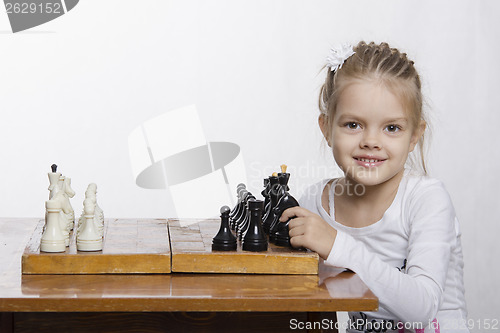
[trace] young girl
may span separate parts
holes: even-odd
[[[443,183],[405,168],[410,153],[419,145],[421,151],[426,124],[422,112],[421,82],[413,64],[404,54],[384,43],[379,45],[360,42],[354,49],[346,48],[334,51],[328,59],[328,74],[320,93],[320,108],[319,125],[338,165],[344,173],[343,178],[322,181],[308,188],[300,201],[300,207],[291,208],[282,213],[281,222],[293,218],[289,225],[292,245],[306,247],[318,253],[325,261],[326,265],[348,268],[355,272],[379,299],[379,312],[349,313],[351,323],[347,332],[467,332],[463,277],[463,262],[459,228],[452,203]]]

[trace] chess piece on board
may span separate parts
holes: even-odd
[[[99,229],[102,235],[103,232],[104,226],[104,215],[103,211],[99,205],[97,201],[97,185],[94,183],[89,183],[88,188],[86,194],[86,198],[88,194],[88,196],[95,204],[95,220]]]
[[[261,193],[264,199],[264,212],[266,211],[266,207],[267,207],[270,201],[270,193],[269,195],[270,187],[270,179],[268,178],[264,178],[263,183],[264,189]]]
[[[45,204],[46,208],[45,221],[45,227],[41,239],[40,247],[40,251],[45,252],[63,252],[66,250],[66,246],[65,242],[66,238],[61,229],[59,220],[62,207],[61,201],[53,200],[48,200]]]
[[[292,247],[290,243],[289,229],[288,225],[291,219],[285,222],[280,222],[278,221],[275,234],[274,235],[275,244],[281,246]],[[296,199],[287,192],[281,198],[278,204],[275,208],[276,212],[275,214],[280,217],[285,210],[289,208],[299,206],[299,204]]]
[[[256,199],[249,191],[249,194],[247,198],[246,205],[245,214],[243,220],[237,225],[236,232],[240,241],[243,239],[244,234],[246,231],[250,223],[250,219],[249,202],[252,200]]]
[[[94,212],[94,221],[97,229],[99,233],[103,236],[104,230],[104,216],[103,211],[100,207],[97,202],[97,185],[93,183],[89,184],[85,193],[85,200],[90,200],[95,207]],[[77,234],[80,234],[84,227],[86,220],[84,217],[84,212],[82,212],[78,222]]]
[[[279,199],[278,197],[279,193],[278,190],[279,182],[277,173],[275,173],[269,177],[269,203],[264,214],[263,219],[263,229],[265,233],[269,234],[270,226],[273,220],[273,213],[272,209],[276,206]]]
[[[241,223],[245,216],[246,210],[246,203],[248,199],[249,195],[251,195],[252,194],[245,189],[240,190],[241,195],[241,199],[242,198],[236,209],[235,214],[231,217],[230,215],[230,224],[231,230],[237,232],[237,228],[240,223]]]
[[[220,211],[221,215],[221,225],[217,235],[213,238],[212,243],[212,251],[236,251],[237,247],[237,241],[235,237],[230,230],[229,221],[230,208],[227,206],[223,206]]]
[[[59,202],[61,206],[60,216],[59,221],[61,232],[65,235],[66,241],[66,246],[69,246],[69,235],[71,228],[71,220],[74,215],[74,212],[69,201],[69,197],[67,195],[64,190],[64,181],[63,186],[60,191],[59,190],[51,200],[54,200]]]
[[[287,173],[287,165],[283,164],[279,167],[281,168],[281,173],[278,173],[278,177],[285,179],[282,181],[284,184],[284,189],[285,191],[289,191],[288,182],[290,177],[290,173]]]
[[[68,209],[69,211],[68,215],[68,219],[69,229],[73,230],[75,219],[74,209],[72,208],[71,203],[69,199],[74,197],[75,196],[75,192],[74,191],[71,187],[71,178],[67,177],[65,177],[62,190],[67,198]]]
[[[247,191],[248,190],[243,190],[243,196],[242,194],[243,199],[241,204],[241,208],[237,215],[233,218],[233,221],[232,226],[233,226],[232,230],[237,234],[246,217],[247,211],[247,203],[249,198],[253,196],[252,193]]]
[[[237,217],[241,214],[241,212],[244,208],[246,198],[248,194],[247,195],[248,192],[245,185],[243,184],[239,184],[238,187],[238,202],[235,207],[231,211],[229,217],[229,221],[231,230],[235,230],[235,226]]]
[[[251,251],[255,252],[266,251],[268,246],[267,239],[262,229],[262,212],[264,207],[262,200],[251,199],[248,201],[249,219],[249,226],[245,232],[243,240],[242,249],[246,251]]]
[[[278,176],[279,185],[275,189],[276,193],[274,194],[277,196],[278,200],[277,204],[272,208],[272,214],[273,218],[269,228],[269,240],[275,244],[276,238],[276,233],[278,229],[279,223],[279,219],[282,213],[285,209],[294,206],[291,206],[284,208],[287,205],[289,205],[288,201],[290,196],[293,200],[294,204],[296,203],[296,206],[298,206],[298,202],[288,193],[288,183],[290,176],[290,174],[283,171],[286,171],[286,165],[282,165],[282,169],[282,173],[279,173]],[[280,204],[281,199],[286,195],[288,199]]]
[[[50,190],[49,196],[49,200],[55,199],[61,201],[62,205],[62,210],[61,215],[64,215],[61,220],[62,228],[68,228],[68,232],[73,229],[75,217],[74,216],[74,211],[72,207],[69,199],[74,197],[75,193],[71,187],[71,178],[63,176],[60,172],[57,172],[57,165],[52,163],[51,167],[51,171],[48,175],[50,184],[48,189]],[[66,241],[69,246],[69,234]],[[67,225],[62,225],[64,221]]]
[[[77,236],[77,251],[98,251],[102,250],[103,246],[103,242],[101,234],[100,234],[94,221],[95,205],[90,198],[84,201],[84,223],[83,228]]]
[[[57,166],[58,165],[54,164],[51,167],[51,172],[48,173],[49,183],[49,188],[48,186],[49,194],[49,200],[52,199],[55,194],[60,190],[59,185],[59,178],[61,177],[61,173],[57,173]]]
[[[242,183],[241,183],[237,185],[236,193],[237,191],[237,199],[238,199],[237,203],[234,208],[230,211],[230,216],[229,214],[230,219],[234,217],[237,213],[240,208],[241,204],[243,197],[242,199],[243,190],[246,190],[246,185]]]

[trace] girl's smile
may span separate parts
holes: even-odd
[[[354,158],[357,164],[366,168],[376,167],[381,165],[386,159],[384,158],[379,157],[371,155],[363,155],[361,156],[355,156]]]

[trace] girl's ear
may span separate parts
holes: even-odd
[[[331,144],[329,136],[328,125],[327,116],[321,113],[318,119],[319,126],[323,135],[327,142],[329,147],[331,147]]]
[[[420,123],[417,128],[416,127],[411,138],[410,145],[410,152],[414,150],[415,147],[419,141],[422,137],[426,128],[427,123],[423,120],[421,120]]]

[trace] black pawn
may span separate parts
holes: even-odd
[[[218,234],[213,238],[212,247],[212,251],[235,251],[237,248],[237,242],[229,227],[229,218],[230,208],[227,206],[223,206],[220,211],[221,213],[221,224]]]
[[[230,218],[233,218],[235,214],[236,214],[242,200],[242,190],[246,189],[246,185],[242,183],[241,183],[237,185],[237,191],[236,189],[238,201],[235,207],[231,210],[230,214]]]
[[[241,241],[245,232],[247,229],[249,225],[250,216],[250,212],[248,208],[248,202],[251,200],[255,199],[255,195],[254,197],[249,191],[250,194],[247,199],[246,206],[245,204],[244,216],[243,216],[241,221],[237,224],[235,231],[236,235],[238,235],[238,239]]]
[[[255,252],[266,251],[268,246],[267,239],[262,229],[262,221],[263,201],[261,200],[250,199],[248,202],[248,207],[250,218],[249,225],[244,236],[243,241],[242,249],[246,251],[251,251]]]
[[[237,232],[239,227],[242,223],[246,215],[246,208],[247,202],[249,198],[252,194],[246,190],[243,190],[241,206],[240,205],[241,208],[236,215],[232,218],[230,218],[231,224],[231,228],[236,232]]]
[[[238,203],[234,209],[230,211],[230,226],[232,230],[235,230],[235,226],[237,218],[241,215],[245,205],[248,194],[247,195],[248,191],[246,189],[242,188],[241,187],[238,194],[239,198]]]

